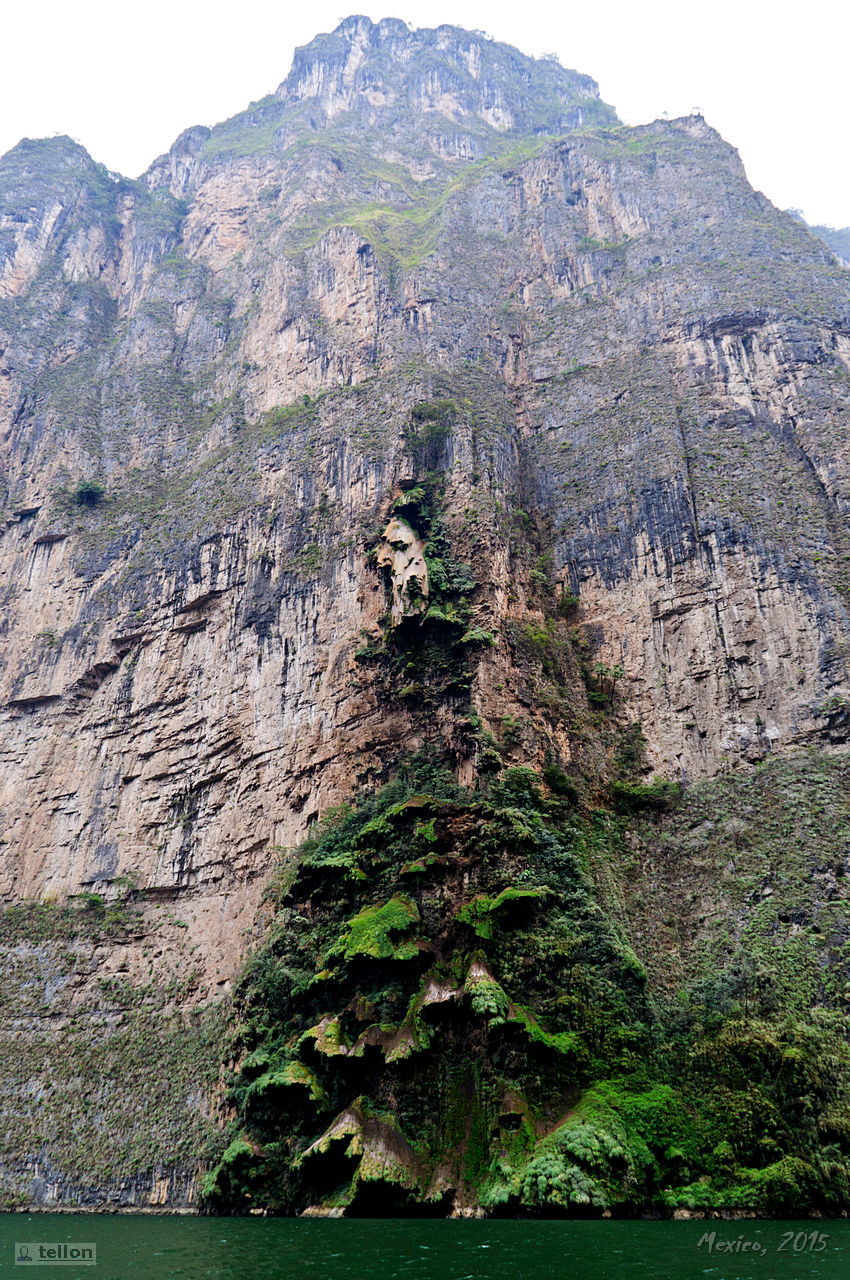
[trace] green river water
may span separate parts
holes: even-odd
[[[850,1275],[850,1221],[773,1221],[705,1222],[354,1220],[325,1220],[57,1214],[0,1214],[0,1278],[17,1277],[29,1271],[59,1280],[289,1280],[499,1280],[714,1280],[809,1280],[847,1280]],[[96,1245],[96,1265],[37,1261],[39,1249],[68,1251],[83,1245]],[[34,1261],[15,1263],[20,1244]]]

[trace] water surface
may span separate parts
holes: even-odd
[[[45,1280],[255,1280],[453,1280],[750,1280],[850,1280],[850,1222],[776,1221],[709,1222],[515,1221],[232,1219],[150,1215],[0,1214],[0,1277],[18,1279],[30,1270]],[[14,1264],[15,1242],[94,1243],[97,1247],[97,1266]]]

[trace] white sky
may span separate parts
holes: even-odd
[[[399,17],[419,27],[449,23],[482,30],[531,54],[555,52],[562,63],[593,76],[627,124],[643,123],[664,113],[681,116],[695,107],[740,151],[752,183],[781,207],[800,207],[809,221],[850,226],[850,74],[850,4],[843,0],[739,0],[613,0],[556,5],[529,0],[390,0],[378,6],[353,0],[317,0],[289,8],[284,0],[148,0],[145,4],[115,0],[44,0],[39,4],[3,5],[3,70],[0,79],[0,154],[23,137],[68,133],[111,168],[136,177],[187,125],[217,123],[274,89],[288,71],[293,49],[353,12]]]

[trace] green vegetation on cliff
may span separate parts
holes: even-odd
[[[600,864],[617,864],[635,839],[648,839],[679,813],[619,816],[604,808],[580,814],[523,767],[506,770],[485,795],[464,792],[434,759],[409,760],[383,789],[335,812],[300,850],[271,893],[275,914],[267,941],[248,963],[237,995],[242,1021],[235,1048],[240,1064],[229,1093],[238,1118],[228,1152],[207,1178],[205,1189],[211,1207],[296,1212],[315,1204],[364,1214],[479,1209],[499,1213],[637,1212],[652,1207],[730,1207],[786,1213],[804,1206],[836,1211],[850,1191],[850,1057],[842,1013],[814,986],[802,1003],[768,998],[770,982],[784,973],[780,952],[764,959],[756,982],[745,958],[725,969],[717,956],[689,971],[677,989],[651,986],[619,922],[623,912],[595,882]]]
[[[127,903],[104,904],[96,894],[87,894],[80,905],[36,903],[11,906],[0,912],[0,955],[4,978],[0,1004],[0,1205],[6,1210],[33,1203],[42,1178],[53,1185],[60,1204],[87,1206],[109,1202],[137,1205],[177,1200],[191,1193],[198,1162],[216,1158],[223,1147],[211,1104],[227,1034],[229,1011],[227,1002],[184,1007],[199,981],[191,969],[167,980],[151,970],[150,979],[105,967],[111,949],[143,937],[153,924]]]

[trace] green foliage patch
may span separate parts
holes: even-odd
[[[531,1154],[553,1106],[567,1110],[604,1062],[623,1071],[647,1036],[650,1016],[640,967],[617,932],[596,906],[579,861],[579,833],[550,822],[539,781],[530,770],[512,769],[488,801],[463,792],[435,757],[417,757],[380,791],[337,813],[300,852],[298,868],[275,895],[276,916],[267,943],[249,964],[240,986],[242,1067],[232,1080],[230,1097],[243,1125],[243,1142],[208,1180],[212,1204],[235,1209],[248,1203],[288,1212],[318,1201],[357,1208],[366,1182],[373,1122],[390,1123],[404,1145],[407,1194],[426,1201],[442,1198],[445,1180],[476,1198],[490,1192],[524,1204],[519,1164],[507,1181],[502,1165],[504,1099],[518,1096],[526,1136],[515,1157]],[[333,1132],[359,1116],[355,1158],[339,1164]],[[312,1072],[313,1090],[293,1085],[293,1068]]]
[[[430,471],[396,498],[394,508],[423,541],[423,552],[428,572],[427,605],[422,612],[391,629],[385,617],[383,645],[366,645],[355,654],[359,661],[375,665],[378,686],[387,698],[415,699],[419,708],[432,708],[449,700],[457,707],[468,703],[471,678],[470,653],[473,646],[494,644],[495,636],[474,624],[472,598],[478,584],[469,566],[455,556],[442,510],[443,478],[438,471]],[[422,421],[432,422],[431,414],[444,415],[451,421],[457,408],[450,400],[421,404]],[[421,586],[416,578],[407,585],[410,598],[421,598]]]
[[[392,782],[330,815],[274,895],[275,918],[266,942],[245,970],[236,999],[242,1020],[236,1048],[242,1060],[229,1085],[241,1136],[208,1181],[209,1204],[220,1209],[295,1212],[313,1203],[365,1213],[376,1181],[385,1212],[411,1212],[416,1205],[478,1204],[488,1211],[550,1215],[706,1208],[784,1214],[812,1208],[837,1213],[850,1188],[850,1053],[841,998],[831,996],[806,938],[782,945],[770,905],[752,912],[745,927],[746,957],[707,964],[676,990],[650,992],[643,967],[587,869],[622,858],[625,834],[681,825],[687,796],[671,809],[656,785],[633,784],[620,811],[583,812],[526,766],[503,770],[484,795],[464,792],[436,756],[411,757]],[[640,757],[639,728],[623,736]],[[734,825],[726,837],[733,846],[746,838]],[[380,1164],[389,1142],[394,1159]]]
[[[395,895],[383,905],[363,908],[349,923],[347,934],[341,939],[340,948],[345,959],[349,960],[358,955],[368,956],[378,959],[392,958],[399,959],[413,958],[416,954],[416,946],[410,942],[394,942],[390,936],[393,932],[408,931],[413,923],[419,921],[419,912],[414,902],[405,895]]]
[[[105,486],[99,481],[92,479],[83,479],[78,483],[73,492],[73,498],[76,505],[94,507],[103,499],[105,492]]]

